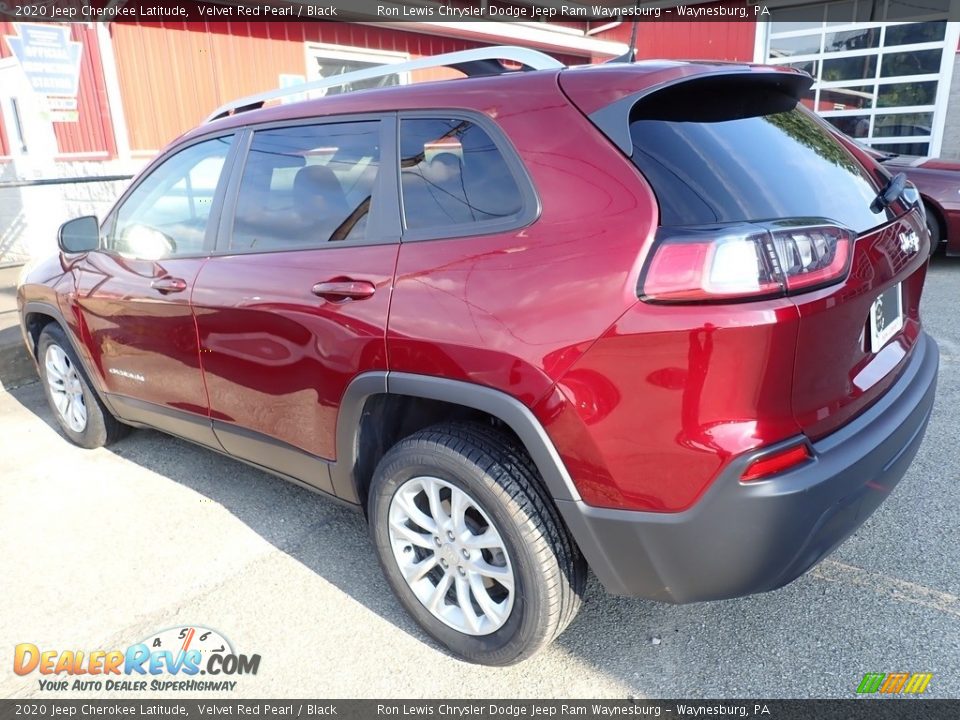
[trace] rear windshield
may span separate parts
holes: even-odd
[[[649,102],[634,108],[630,123],[634,163],[651,184],[659,200],[662,226],[702,225],[723,222],[770,220],[791,217],[823,217],[862,233],[892,218],[888,211],[873,212],[869,209],[878,189],[854,157],[793,100],[780,96],[775,103],[761,97],[756,103],[730,88],[734,102],[700,96],[700,102],[679,103]]]

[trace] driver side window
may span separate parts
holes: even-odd
[[[232,135],[195,144],[175,154],[151,172],[124,201],[117,211],[106,241],[106,250],[142,259],[154,259],[201,254],[204,250],[204,242],[212,205],[221,177],[223,166],[232,141]]]

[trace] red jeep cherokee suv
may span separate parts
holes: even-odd
[[[895,487],[919,448],[934,398],[939,352],[918,317],[930,241],[920,211],[902,198],[902,182],[836,137],[798,102],[812,79],[792,69],[730,64],[650,62],[569,69],[533,51],[502,47],[434,59],[468,74],[462,79],[357,91],[264,108],[272,93],[246,98],[175,142],[142,172],[103,221],[81,217],[61,227],[59,255],[32,268],[18,292],[23,332],[58,422],[71,442],[90,448],[114,442],[130,426],[159,428],[341,500],[365,513],[385,576],[400,600],[428,634],[463,658],[489,664],[515,663],[547,644],[569,624],[580,604],[589,567],[611,593],[682,603],[735,597],[780,588],[808,570],[854,531]],[[528,67],[509,71],[497,58],[518,60]]]

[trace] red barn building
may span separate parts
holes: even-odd
[[[634,23],[605,21],[557,22],[114,22],[40,26],[64,30],[29,35],[30,24],[0,22],[0,114],[0,179],[129,171],[223,103],[237,97],[367,66],[493,44],[521,45],[542,50],[571,65],[604,61],[625,53]],[[960,74],[955,74],[960,23],[947,21],[948,0],[830,0],[816,5],[782,0],[760,19],[690,21],[658,21],[649,15],[637,25],[638,58],[687,58],[780,63],[804,69],[817,80],[807,102],[837,126],[875,146],[902,154],[960,156]],[[69,87],[69,62],[59,62],[47,80],[57,86],[56,97],[38,97],[23,59],[29,46],[54,45],[67,60],[78,46],[75,87]],[[686,10],[704,13],[747,6],[740,0],[686,4]],[[651,12],[669,7],[676,18],[678,2],[646,0],[640,4]],[[440,72],[415,73],[408,81],[444,77]],[[955,112],[947,112],[953,97]]]
[[[625,51],[633,25],[629,22],[544,23],[540,22],[387,22],[371,23],[279,22],[116,22],[104,24],[76,23],[69,26],[70,39],[82,45],[75,116],[51,123],[59,159],[101,159],[152,154],[215,107],[232,98],[344,70],[491,44],[515,44],[541,49],[571,64],[605,61]],[[946,21],[946,0],[921,0],[900,5],[899,0],[842,0],[796,10],[778,5],[765,20],[639,22],[636,47],[640,58],[688,58],[786,63],[809,70],[819,82],[811,104],[840,124],[855,129],[872,144],[921,153],[960,154],[959,130],[946,122],[957,48],[960,23]],[[24,134],[42,122],[14,92],[18,84],[4,81],[0,93],[0,160],[32,151]],[[9,42],[0,42],[0,80],[14,76],[18,64]],[[908,11],[915,14],[917,6],[929,6],[928,20],[903,24],[886,21]],[[17,37],[16,23],[0,23],[0,35]],[[809,19],[819,7],[823,20],[792,21],[794,14]],[[734,2],[701,4],[700,8],[735,7]]]

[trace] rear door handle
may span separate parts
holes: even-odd
[[[187,287],[187,283],[184,279],[167,276],[155,280],[151,283],[151,287],[161,293],[165,294],[184,291]]]
[[[345,280],[334,280],[315,284],[312,288],[313,294],[330,301],[357,300],[369,298],[374,294],[376,289],[375,285],[367,281]]]

